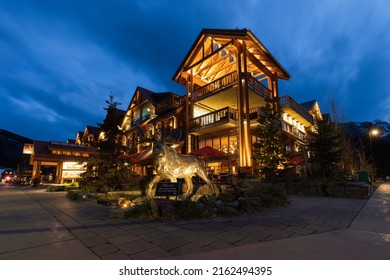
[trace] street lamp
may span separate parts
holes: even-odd
[[[379,135],[380,133],[380,132],[377,128],[373,128],[369,133],[371,137],[372,136],[375,137]]]

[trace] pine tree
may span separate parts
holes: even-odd
[[[259,115],[258,124],[254,134],[261,139],[254,144],[254,157],[259,167],[260,174],[269,177],[273,180],[281,163],[286,160],[285,151],[281,128],[281,117],[278,112],[274,112],[269,101],[268,100],[262,110],[262,114]]]
[[[340,133],[332,123],[320,120],[317,123],[317,132],[308,132],[308,141],[309,161],[313,166],[313,172],[324,177],[335,174],[335,169],[340,161],[342,156],[342,138]]]
[[[119,118],[117,111],[117,106],[121,104],[114,100],[114,96],[111,94],[106,102],[108,106],[103,108],[107,113],[105,118],[102,124],[99,124],[100,132],[104,137],[91,145],[96,148],[96,153],[92,155],[87,162],[87,170],[82,176],[80,183],[81,186],[93,188],[99,191],[109,190],[113,190],[121,188],[121,173],[123,168],[119,159],[117,158],[124,152],[124,148],[119,140],[119,138],[122,132],[119,127],[121,121]]]

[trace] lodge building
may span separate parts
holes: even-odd
[[[125,134],[121,143],[129,148],[129,155],[133,160],[135,171],[143,175],[152,170],[152,148],[150,143],[140,143],[134,126],[139,125],[147,136],[166,140],[176,128],[182,132],[182,139],[185,143],[180,152],[188,154],[207,146],[226,153],[226,157],[208,160],[207,168],[214,173],[230,173],[235,174],[240,172],[253,173],[253,143],[259,140],[255,133],[259,116],[266,101],[270,102],[275,110],[280,111],[282,118],[282,127],[286,140],[286,152],[294,154],[306,142],[307,130],[314,130],[315,119],[321,119],[321,113],[317,102],[313,101],[300,104],[287,94],[279,98],[278,79],[288,80],[291,76],[249,29],[203,29],[198,36],[174,75],[173,80],[185,87],[185,96],[180,96],[171,92],[155,93],[141,87],[137,88],[125,114],[121,127]],[[294,160],[293,164],[302,164],[302,159]]]
[[[161,139],[175,144],[179,152],[189,154],[207,146],[224,153],[227,156],[215,158],[207,158],[207,167],[210,173],[253,173],[256,166],[253,156],[253,143],[261,140],[256,135],[258,119],[266,102],[272,104],[273,111],[279,111],[281,116],[281,128],[285,137],[286,152],[294,156],[306,143],[307,131],[315,130],[315,121],[323,118],[318,102],[314,100],[300,104],[288,95],[280,96],[278,87],[279,79],[288,80],[291,76],[255,35],[249,29],[203,29],[198,36],[171,79],[185,87],[185,95],[181,96],[172,92],[163,92],[157,93],[141,87],[137,87],[126,110],[118,110],[118,116],[122,120],[119,126],[123,133],[118,140],[128,149],[123,156],[130,160],[132,170],[141,175],[153,173],[152,144],[140,141],[136,126],[140,127],[147,138]],[[62,150],[66,149],[68,154],[56,154],[55,143],[37,143],[39,147],[45,147],[45,155],[36,150],[33,157],[34,173],[39,175],[41,163],[57,167],[56,174],[57,182],[62,182],[65,157],[73,156],[76,148],[71,145],[62,145]],[[91,143],[104,138],[104,134],[97,127],[86,126],[84,130],[77,133],[75,143],[88,150]],[[292,161],[286,162],[285,166],[293,166],[297,172],[297,167],[303,163],[303,158],[293,157]],[[73,173],[76,180],[78,171]],[[182,146],[177,142],[182,139]]]

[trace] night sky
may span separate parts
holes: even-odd
[[[335,100],[338,113],[344,121],[359,121],[390,120],[390,2],[386,0],[380,1],[335,0],[305,1],[225,1],[145,1],[96,1],[36,1],[0,0],[0,128],[37,140],[51,140],[64,141],[75,138],[77,131],[83,131],[86,125],[96,126],[105,116],[104,105],[111,92],[122,104],[119,108],[126,109],[137,86],[141,86],[156,92],[171,91],[183,95],[185,88],[173,82],[172,77],[195,40],[202,28],[246,28],[251,30],[292,76],[290,80],[280,82],[280,95],[289,94],[300,103],[314,99],[318,100],[323,112],[330,112],[329,103],[331,99]]]

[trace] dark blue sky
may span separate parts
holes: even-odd
[[[105,101],[111,92],[115,95],[116,100],[122,102],[120,108],[125,109],[138,85],[154,91],[173,91],[183,95],[184,88],[172,82],[171,78],[202,28],[248,28],[259,38],[291,75],[291,80],[280,82],[280,95],[289,94],[299,102],[317,99],[323,112],[329,112],[329,100],[335,98],[338,114],[346,121],[372,121],[378,119],[390,122],[390,3],[386,0],[358,1],[354,0],[284,1],[211,1],[207,0],[187,1],[106,1],[90,0],[66,1],[0,0],[0,127],[33,139],[64,141],[75,138],[77,132],[83,130],[86,125],[95,125],[103,120]]]

